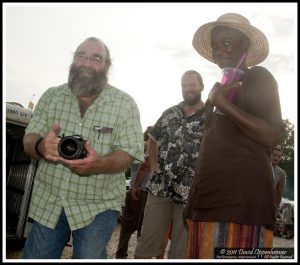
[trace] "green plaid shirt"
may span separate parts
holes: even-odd
[[[104,155],[116,150],[123,150],[139,161],[144,161],[143,142],[143,134],[138,107],[133,99],[127,94],[112,86],[108,85],[104,88],[100,95],[88,109],[81,119],[77,99],[71,92],[66,83],[58,87],[50,88],[43,94],[35,108],[34,114],[27,128],[25,133],[39,133],[42,137],[51,130],[53,124],[58,120],[61,128],[60,133],[66,136],[75,135],[82,135],[85,140],[89,140],[92,146],[99,154]],[[54,229],[63,208],[64,208],[72,231],[89,225],[97,214],[109,209],[120,210],[125,198],[126,189],[125,182],[125,171],[114,174],[97,174],[86,177],[81,177],[62,164],[51,163],[40,159],[34,182],[29,214],[33,219],[50,228]],[[104,132],[95,131],[94,126],[112,128]]]

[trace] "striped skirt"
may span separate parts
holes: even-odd
[[[214,248],[272,248],[273,242],[273,231],[268,229],[261,225],[250,225],[220,222],[199,222],[188,220],[189,230],[187,252],[187,258],[192,259],[214,259]]]

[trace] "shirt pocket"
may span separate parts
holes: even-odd
[[[105,127],[101,127],[105,129],[103,131],[95,130],[94,128],[93,133],[93,148],[100,154],[104,155],[109,153],[112,151],[113,141],[113,135],[112,130],[108,130],[113,128]]]

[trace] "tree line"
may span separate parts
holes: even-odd
[[[285,131],[282,137],[282,139],[280,145],[283,153],[283,157],[279,164],[279,165],[286,173],[287,177],[286,181],[286,185],[284,191],[283,197],[287,198],[291,200],[294,200],[294,124],[293,124],[287,119],[284,120],[285,127]]]

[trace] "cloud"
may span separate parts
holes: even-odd
[[[294,66],[295,59],[295,55],[291,55],[291,54],[284,55],[280,53],[273,53],[272,56],[269,56],[265,65],[269,67],[268,68],[272,69],[276,72],[281,74],[294,74],[295,70],[295,64]],[[264,63],[265,62],[261,63],[264,64]]]
[[[41,95],[48,87],[65,83],[67,79],[68,70],[72,57],[72,53],[80,42],[91,35],[101,38],[109,47],[113,60],[113,66],[111,70],[110,82],[136,98],[142,113],[150,117],[154,112],[149,113],[149,102],[155,102],[155,111],[165,108],[180,101],[182,97],[181,93],[180,78],[184,71],[191,69],[198,71],[203,77],[205,88],[203,92],[203,99],[205,99],[214,83],[220,79],[221,71],[218,67],[200,56],[192,46],[192,38],[194,33],[200,25],[214,20],[221,15],[228,12],[235,12],[240,13],[248,18],[252,24],[262,30],[268,37],[270,45],[270,52],[268,58],[261,64],[268,68],[283,87],[288,79],[290,91],[297,91],[297,79],[295,71],[295,66],[297,51],[296,21],[297,5],[270,3],[230,3],[171,3],[123,4],[119,3],[77,4],[56,5],[10,6],[6,14],[7,18],[5,27],[6,61],[7,65],[6,86],[7,97],[11,99],[23,97],[27,101],[31,93]],[[291,106],[295,106],[293,101]]]

